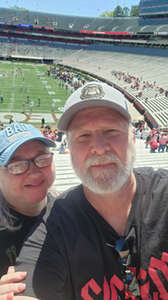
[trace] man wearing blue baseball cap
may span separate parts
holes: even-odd
[[[53,200],[51,195],[47,193],[55,178],[55,165],[53,159],[53,154],[49,149],[55,147],[55,143],[47,138],[46,139],[40,131],[32,125],[17,123],[11,123],[10,125],[0,132],[0,276],[2,276],[7,270],[9,266],[15,264],[16,258],[19,253],[24,239],[26,235],[37,221],[40,215],[44,214],[47,202],[52,204]]]
[[[125,97],[121,93],[105,83],[97,82],[90,82],[77,90],[68,98],[64,112],[58,123],[58,130],[66,132],[73,168],[81,180],[81,184],[65,192],[57,198],[50,214],[45,215],[38,227],[27,240],[20,253],[17,270],[27,270],[25,295],[37,298],[41,300],[72,300],[147,299],[168,299],[168,200],[168,171],[163,169],[157,170],[150,168],[133,168],[135,156],[134,144],[135,138],[133,134],[130,115],[128,111]]]

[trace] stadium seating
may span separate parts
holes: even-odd
[[[166,127],[168,122],[168,97],[165,96],[165,92],[163,93],[158,92],[158,88],[161,87],[164,91],[168,90],[167,74],[168,60],[164,57],[155,57],[151,56],[139,55],[127,53],[121,55],[121,52],[114,52],[92,51],[82,50],[77,52],[70,56],[65,57],[62,59],[64,64],[78,68],[95,74],[103,77],[121,87],[134,97],[138,102],[142,104],[145,110],[146,111],[151,113],[161,127]],[[128,73],[137,78],[137,77],[141,78],[141,83],[138,91],[131,88],[130,84],[124,81],[122,77],[117,77],[112,74],[113,69],[121,72]],[[153,88],[146,88],[142,91],[143,85],[143,81],[148,82],[153,84]],[[137,96],[140,91],[142,92],[142,96]],[[147,104],[145,101],[146,97],[148,99]],[[157,97],[155,98],[156,93]]]
[[[112,31],[117,31],[121,32],[122,31],[142,32],[149,31],[147,32],[153,31],[157,32],[161,23],[164,24],[164,28],[160,31],[168,31],[168,18],[162,18],[165,20],[162,20],[159,18],[154,21],[152,19],[149,23],[149,19],[141,19],[137,17],[129,18],[125,17],[124,19],[120,17],[115,18],[100,18],[72,16],[53,14],[23,10],[0,8],[0,24],[4,23],[12,25],[24,24],[29,25],[35,25],[47,27],[53,27],[57,29],[66,30],[78,30],[76,31],[83,30]]]
[[[124,39],[120,39],[118,43],[96,42],[89,44],[82,44],[78,43],[74,44],[70,40],[63,42],[59,42],[40,40],[31,39],[31,33],[28,38],[20,38],[8,36],[0,36],[0,58],[6,58],[11,57],[16,58],[41,59],[49,59],[68,66],[77,68],[80,71],[88,72],[97,78],[104,81],[108,81],[123,91],[134,105],[142,114],[151,115],[160,127],[166,127],[168,122],[168,98],[166,94],[168,90],[167,75],[168,59],[168,51],[160,48],[154,48],[151,41],[142,40],[136,41],[136,44],[133,48],[134,40],[130,40],[124,45]],[[48,26],[59,30],[72,32],[78,32],[82,30],[108,32],[131,32],[136,33],[155,32],[168,32],[168,17],[151,19],[135,17],[131,18],[126,17],[108,18],[97,18],[73,16],[69,16],[36,12],[31,12],[27,10],[19,10],[0,8],[0,24],[19,25],[35,25],[44,27]],[[133,79],[129,82],[125,81],[123,75],[119,76],[115,76],[114,71],[118,74],[127,74],[129,71],[129,76],[139,78],[138,87]],[[159,43],[153,35],[153,41],[158,47]],[[144,82],[152,84],[152,88],[148,86],[144,86]],[[167,44],[166,38],[162,40],[162,45]]]

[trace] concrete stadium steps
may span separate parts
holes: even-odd
[[[56,173],[56,179],[54,183],[54,187],[55,186],[57,191],[60,192],[61,192],[71,187],[80,183],[80,181],[79,179],[74,172],[71,165],[70,155],[68,154],[58,154],[56,151],[55,155]]]
[[[54,187],[55,185],[57,192],[61,192],[80,183],[80,179],[77,177],[72,168],[69,154],[58,154],[58,151],[55,152],[56,174],[56,179],[54,183]],[[168,169],[168,152],[161,153],[155,152],[157,153],[150,153],[150,151],[149,146],[146,150],[145,145],[145,144],[143,140],[137,138],[136,143],[136,158],[135,167],[149,166],[155,168],[155,169],[160,168],[164,168]]]

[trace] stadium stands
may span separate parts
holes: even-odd
[[[150,57],[143,55],[139,55],[127,53],[123,55],[119,52],[106,52],[81,50],[70,56],[64,57],[62,60],[64,64],[90,72],[103,77],[120,87],[140,103],[144,109],[145,112],[150,113],[161,127],[167,127],[168,119],[168,98],[165,93],[168,89],[167,74],[168,60],[163,57]],[[133,77],[130,82],[125,82],[124,77],[129,74]],[[138,89],[130,86],[134,86],[137,78],[139,78]],[[114,72],[116,69],[118,73],[118,77]]]
[[[64,47],[58,43],[46,42],[42,41],[20,40],[13,38],[8,39],[6,38],[0,38],[0,56],[9,57],[9,56],[16,57],[21,57],[38,58],[42,60],[46,58],[55,60],[59,63],[74,67],[96,75],[112,82],[132,96],[136,101],[136,108],[140,108],[138,103],[142,105],[143,109],[140,109],[142,113],[146,112],[151,114],[160,127],[166,127],[168,122],[168,98],[165,93],[168,89],[167,76],[167,70],[168,62],[165,57],[153,56],[139,55],[131,53],[127,53],[121,54],[121,47],[117,46],[113,46],[113,51],[103,51],[93,50],[91,51],[86,48],[84,49],[78,46],[66,46]],[[132,81],[129,82],[124,79],[126,74],[128,75],[128,69]],[[136,78],[142,79],[138,83],[138,88],[136,85]],[[114,75],[113,71],[117,71]]]
[[[147,17],[145,16],[152,17],[161,16],[163,17],[167,15],[168,15],[168,5],[167,0],[161,0],[157,1],[153,0],[141,0],[140,2],[140,6],[139,15],[143,17]]]
[[[149,24],[148,20],[144,19],[142,24],[142,20],[138,17],[125,17],[124,19],[120,17],[114,18],[84,17],[53,14],[39,12],[35,12],[26,10],[17,10],[4,8],[0,8],[0,24],[18,25],[19,24],[48,27],[52,27],[56,29],[76,31],[84,30],[103,31],[113,31],[117,32],[126,31],[138,32],[153,31],[158,32],[160,23],[164,21],[159,18],[158,20]],[[164,18],[165,30],[168,31],[168,18]],[[145,29],[145,23],[147,27]]]
[[[142,17],[93,18],[89,17],[69,16],[36,12],[32,12],[27,10],[17,10],[0,8],[0,57],[6,59],[15,58],[37,59],[42,61],[46,59],[71,67],[75,67],[77,70],[87,72],[100,80],[107,81],[122,91],[144,117],[151,120],[151,126],[156,125],[166,129],[168,122],[168,86],[167,79],[168,51],[164,48],[168,47],[168,16],[160,18],[161,7],[165,6],[165,0],[163,0],[155,5],[157,1],[147,0],[141,0],[141,8],[149,9],[149,2],[152,6],[152,9],[158,7],[158,14],[154,17],[146,18],[142,11]]]
[[[40,59],[46,58],[57,59],[59,60],[69,54],[67,47],[65,46],[64,51],[62,46],[58,43],[31,40],[23,39],[0,37],[0,56],[5,57],[17,57],[42,58]],[[73,48],[72,46],[70,51],[71,53],[73,52]]]

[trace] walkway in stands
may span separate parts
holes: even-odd
[[[56,187],[57,192],[61,192],[79,183],[80,183],[80,181],[75,174],[72,168],[70,160],[70,155],[68,154],[58,154],[57,150],[55,155],[56,167],[56,179],[54,184]],[[149,152],[149,148],[145,150],[145,145],[143,140],[137,139],[136,142],[136,154],[137,152],[136,158],[135,167],[150,166],[156,168],[164,168],[168,169],[168,152],[162,153],[151,153]]]

